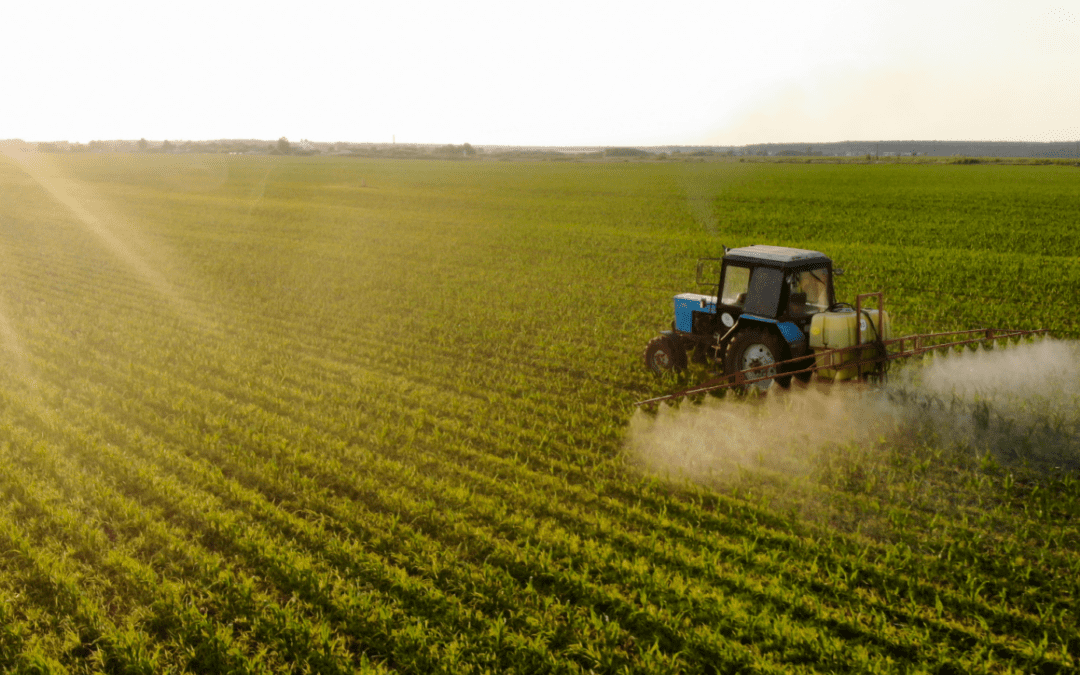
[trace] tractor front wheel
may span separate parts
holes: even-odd
[[[755,368],[759,369],[746,375],[747,379],[766,377],[771,378],[757,381],[738,388],[743,391],[754,391],[764,394],[774,383],[783,388],[788,388],[792,376],[777,376],[780,369],[775,364],[784,359],[780,339],[773,333],[759,329],[746,329],[735,335],[727,347],[725,357],[725,373],[732,375],[737,372]]]
[[[684,347],[676,338],[666,335],[654,337],[647,345],[644,352],[645,366],[657,374],[684,370],[687,365],[687,356]]]

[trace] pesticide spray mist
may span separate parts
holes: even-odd
[[[796,477],[809,475],[824,451],[841,446],[867,451],[901,442],[962,444],[977,456],[989,453],[998,461],[1052,469],[1080,469],[1080,343],[1045,339],[1037,342],[934,355],[892,370],[885,386],[842,383],[790,389],[751,399],[728,396],[673,408],[663,406],[654,414],[638,411],[631,421],[627,442],[628,454],[649,474],[710,484],[732,483],[748,472]]]

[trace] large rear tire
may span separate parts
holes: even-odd
[[[813,367],[815,364],[815,360],[812,356],[805,359],[795,362],[791,369],[796,370],[800,370]],[[813,376],[813,371],[793,374],[793,377],[803,383],[809,383]]]
[[[736,387],[744,392],[755,391],[759,393],[766,393],[774,384],[782,388],[787,388],[790,384],[791,376],[779,376],[780,368],[775,363],[784,360],[782,343],[776,335],[766,330],[751,328],[742,330],[733,337],[726,350],[725,357],[725,373],[731,375],[737,372],[761,366],[765,367],[748,375],[749,378],[766,377],[771,378]]]
[[[652,339],[647,345],[644,352],[644,360],[647,368],[657,374],[685,370],[687,366],[687,355],[684,347],[676,338],[666,335],[661,335]]]

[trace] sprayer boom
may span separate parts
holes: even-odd
[[[718,376],[699,385],[676,393],[637,402],[637,406],[649,405],[709,392],[732,388],[744,390],[758,383],[795,376],[807,381],[813,373],[829,375],[824,379],[839,380],[881,380],[887,373],[889,362],[924,354],[931,351],[1018,338],[1049,335],[1049,329],[1026,330],[976,329],[971,330],[911,335],[905,337],[876,340],[841,348],[815,351],[812,365],[805,356],[781,361],[772,361]]]

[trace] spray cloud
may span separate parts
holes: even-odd
[[[1080,343],[1046,339],[1036,342],[938,355],[894,369],[886,386],[874,387],[851,383],[820,385],[771,393],[760,399],[741,399],[731,396],[673,408],[664,406],[654,415],[639,411],[631,420],[627,443],[628,455],[648,473],[708,484],[724,484],[738,480],[743,471],[776,472],[793,478],[808,475],[823,452],[842,446],[872,450],[874,446],[913,438],[935,444],[966,444],[975,454],[989,453],[1002,462],[1068,470],[1080,469]]]

